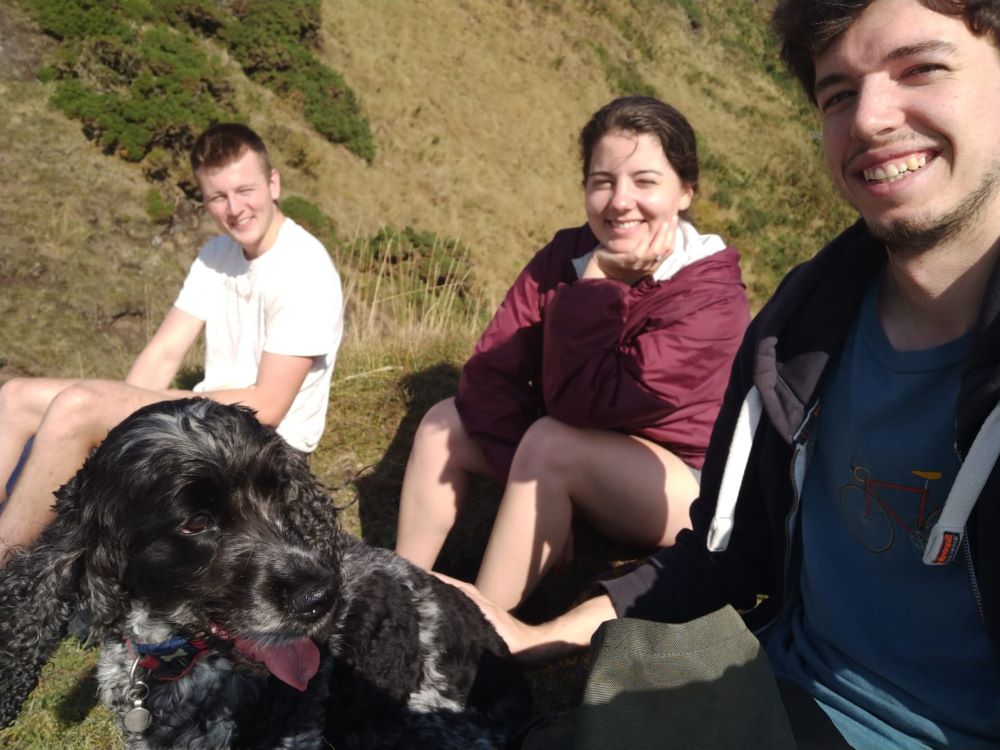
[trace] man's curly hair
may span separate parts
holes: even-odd
[[[875,0],[779,0],[772,16],[772,27],[781,45],[781,57],[792,74],[798,79],[810,101],[816,104],[813,87],[815,83],[815,59],[833,44]],[[995,45],[1000,46],[1000,0],[919,0],[924,6],[940,14],[962,17],[974,35],[989,35]]]

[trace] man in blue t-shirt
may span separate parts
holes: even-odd
[[[467,588],[519,656],[528,661],[583,647],[601,623],[619,615],[674,623],[705,622],[727,604],[738,609],[766,647],[768,670],[756,693],[780,693],[777,710],[753,720],[790,726],[800,746],[1000,748],[1000,502],[1000,273],[1000,3],[965,0],[780,0],[774,16],[784,58],[820,112],[825,163],[840,193],[862,217],[811,261],[793,270],[751,325],[737,359],[704,466],[701,496],[691,508],[693,528],[630,574],[604,584],[604,593],[549,623],[531,627],[508,616]],[[668,713],[680,694],[675,686],[663,692],[660,742],[701,736],[685,716]],[[713,662],[723,650],[708,639],[687,663],[696,682],[700,662]],[[746,670],[718,667],[719,683]],[[653,696],[656,686],[632,684],[629,689]],[[744,746],[760,747],[749,730]]]

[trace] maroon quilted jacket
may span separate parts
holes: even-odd
[[[730,371],[731,362],[750,318],[736,250],[727,248],[686,266],[669,280],[658,282],[648,276],[631,286],[611,279],[579,279],[571,260],[594,250],[598,243],[588,226],[562,230],[533,258],[515,281],[462,371],[456,404],[465,428],[483,450],[498,479],[505,480],[517,445],[532,422],[545,414],[573,426],[614,430],[642,436],[665,447],[693,467],[700,469]]]

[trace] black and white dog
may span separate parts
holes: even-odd
[[[338,530],[335,512],[302,458],[246,409],[193,399],[156,404],[138,411],[114,430],[58,494],[56,520],[32,547],[13,555],[0,575],[0,727],[12,723],[78,605],[89,611],[91,631],[102,643],[98,672],[101,697],[118,717],[127,748],[499,748],[528,715],[526,682],[501,640],[465,595],[386,551],[369,547]]]

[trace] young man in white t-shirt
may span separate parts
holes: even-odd
[[[342,331],[342,301],[339,277],[322,243],[280,212],[280,176],[270,163],[265,144],[253,130],[240,124],[218,124],[201,134],[191,153],[192,168],[202,190],[205,207],[224,234],[208,242],[200,252],[173,307],[133,365],[124,381],[29,378],[12,379],[0,387],[0,500],[7,500],[0,517],[0,566],[11,547],[31,542],[52,519],[53,492],[70,478],[109,430],[138,408],[159,401],[198,395],[225,403],[239,403],[255,409],[261,422],[274,426],[289,444],[305,453],[314,450],[324,428],[331,374]],[[170,383],[204,326],[206,339],[205,379],[192,392],[169,389]],[[23,446],[34,434],[34,444],[8,498],[4,485],[17,466]]]

